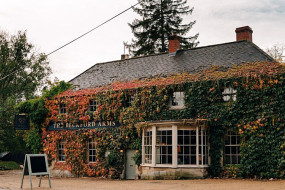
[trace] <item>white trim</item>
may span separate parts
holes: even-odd
[[[172,123],[171,127],[159,127],[152,125],[150,130],[150,128],[144,130],[143,133],[143,145],[142,143],[143,149],[142,147],[143,153],[142,155],[143,159],[142,166],[151,167],[159,167],[178,168],[204,168],[208,167],[210,158],[209,157],[209,146],[208,144],[204,145],[204,140],[204,136],[208,138],[207,129],[206,127],[192,126],[186,127],[188,126],[179,126],[180,122],[169,122]],[[186,165],[178,164],[178,130],[189,130],[196,131],[196,164],[194,165]],[[157,130],[171,130],[172,132],[172,164],[156,164],[156,146],[157,148],[156,142],[156,138]],[[145,131],[153,131],[152,132],[152,163],[147,165],[144,161],[145,157],[144,159],[145,154],[144,153],[145,149],[144,144]],[[207,156],[208,162],[206,165],[206,160],[204,160],[204,151],[203,153],[204,148],[207,148],[206,156]],[[201,165],[199,158],[201,155]],[[201,148],[201,153],[199,150],[200,146]],[[205,142],[208,142],[207,139]],[[176,124],[178,125],[174,125],[174,123]],[[200,139],[199,135],[201,135]],[[205,131],[205,136],[204,134]]]
[[[199,129],[197,125],[196,127],[196,165],[198,168],[199,164]]]
[[[205,164],[204,163],[204,153],[203,155],[204,147],[204,137],[203,139],[204,133],[203,135],[204,131],[200,130],[201,134],[201,165]]]
[[[142,165],[146,164],[145,163],[145,145],[144,147],[145,143],[144,141],[145,135],[145,130],[143,130],[142,139]]]
[[[177,127],[178,126],[174,125],[172,127],[172,168],[177,168],[178,160],[178,149],[177,151],[178,138]]]
[[[153,126],[152,129],[152,166],[155,167],[156,163],[156,126]]]
[[[161,168],[173,168],[172,165],[168,164],[167,165],[165,164],[156,164],[156,166],[152,166],[152,164],[145,164],[140,166],[146,167]],[[208,165],[202,165],[204,166],[200,165],[196,166],[198,165],[177,165],[176,169],[177,168],[207,168],[210,166]]]

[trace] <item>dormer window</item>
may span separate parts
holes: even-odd
[[[134,101],[134,96],[129,95],[128,97],[127,95],[127,98],[125,102],[125,107],[127,107],[127,108],[132,106],[132,105]]]
[[[222,91],[223,99],[225,102],[230,101],[236,101],[237,94],[237,90],[236,90],[231,87],[227,87],[229,88],[225,88],[223,92]]]
[[[63,114],[66,113],[66,104],[62,103],[60,105],[59,114]]]
[[[98,100],[90,100],[89,103],[88,109],[90,112],[94,112],[97,111],[99,105]]]
[[[173,94],[171,98],[170,99],[170,109],[183,109],[184,107],[184,92],[173,92]]]

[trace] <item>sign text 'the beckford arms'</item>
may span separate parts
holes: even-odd
[[[47,130],[70,130],[87,129],[104,128],[115,127],[119,127],[120,125],[118,121],[88,121],[90,122],[78,123],[70,123],[62,122],[52,123],[49,125]]]

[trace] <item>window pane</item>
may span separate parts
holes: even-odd
[[[196,156],[191,156],[191,164],[196,164]]]
[[[168,162],[166,163],[171,164],[172,164],[172,155],[169,155],[168,158]]]
[[[231,151],[232,154],[237,154],[237,150],[236,146],[232,146]]]
[[[231,153],[231,149],[230,146],[226,146],[225,149],[225,154],[230,154]]]
[[[189,149],[191,148],[188,146],[184,146],[184,151],[185,149],[184,154],[185,154],[189,155],[190,153]]]
[[[196,136],[191,136],[191,145],[196,145]]]
[[[190,157],[189,156],[185,156],[184,159],[184,164],[190,164]]]
[[[232,145],[236,145],[237,143],[236,144],[237,140],[236,142],[236,136],[231,136],[231,143]]]
[[[172,146],[168,146],[168,154],[171,155],[172,155]]]
[[[178,144],[181,145],[183,144],[183,136],[178,136]]]
[[[162,151],[162,154],[166,154],[166,151],[167,147],[161,147]]]
[[[190,136],[188,135],[187,137],[185,134],[184,139],[184,143],[185,145],[189,145],[190,143]]]
[[[162,136],[162,144],[166,144],[166,136]]]

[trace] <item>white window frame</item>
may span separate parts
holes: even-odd
[[[223,100],[226,102],[232,101],[236,101],[237,99],[237,90],[235,90],[235,89],[231,87],[227,87],[227,89],[226,87],[222,93],[223,96]]]
[[[240,157],[241,159],[240,148],[241,138],[237,131],[236,132],[231,130],[229,131],[228,131],[225,137],[224,146],[225,146],[224,153],[224,164],[227,165],[235,165],[240,164]],[[228,154],[226,154],[226,150],[227,146],[230,150],[230,153]],[[230,159],[228,164],[226,161],[226,156],[229,156]],[[232,137],[235,137],[235,142],[233,145],[232,141]],[[235,157],[237,163],[233,163],[233,157]],[[234,147],[236,149],[236,153],[233,153],[232,151]],[[227,144],[227,139],[229,136],[229,144]],[[239,138],[239,142],[238,144],[238,140]]]
[[[128,94],[127,99],[125,103],[125,106],[126,108],[131,107],[134,101],[134,96],[133,95],[129,95]]]
[[[196,141],[197,137],[196,130],[192,129],[178,129],[178,151],[180,151],[181,153],[178,152],[178,165],[196,165],[197,161],[197,139]],[[195,164],[191,164],[191,161],[193,156],[191,150],[192,148],[195,149]],[[190,164],[185,164],[185,158],[188,157],[189,157],[189,160]],[[185,137],[186,137],[189,136],[189,144],[185,143]],[[189,148],[189,152],[187,155],[185,152],[187,146]],[[195,136],[195,142],[193,145],[192,140],[193,136]],[[179,138],[181,138],[182,136],[182,143],[179,143]],[[184,134],[186,133],[184,132],[189,131],[189,135]],[[179,134],[179,131],[183,131],[183,134]],[[179,157],[182,157],[181,163],[179,163],[180,160]],[[196,135],[192,135],[191,132],[194,132],[195,134]]]
[[[172,151],[173,153],[172,148],[173,150],[172,143],[173,145],[172,138],[173,134],[171,133],[173,132],[171,128],[167,129],[157,129],[156,134],[156,152],[155,150],[156,158],[155,163],[159,165],[161,164],[162,165],[172,164],[173,161],[172,156],[173,156]],[[163,157],[165,157],[166,162],[171,162],[169,163],[162,163]],[[171,154],[169,154],[169,149],[171,149]],[[165,143],[163,142],[163,138],[165,138]],[[163,153],[163,149],[165,149],[165,153]],[[167,158],[169,158],[169,156],[171,156],[171,160]],[[168,132],[170,133],[172,134],[168,134]],[[159,140],[160,138],[160,142]],[[163,134],[164,133],[166,134]],[[172,142],[169,142],[170,141]],[[158,163],[159,162],[161,163]]]
[[[65,148],[66,144],[66,141],[64,140],[60,140],[58,146],[58,162],[65,162],[66,160],[66,153],[65,155],[66,151],[66,146]]]
[[[142,166],[159,167],[168,167],[175,168],[182,167],[180,168],[186,167],[190,167],[199,168],[208,167],[210,162],[209,157],[209,146],[208,135],[206,135],[207,140],[207,144],[205,145],[204,146],[204,141],[199,142],[199,130],[203,131],[208,132],[206,128],[202,127],[202,128],[197,127],[199,126],[191,127],[177,127],[176,125],[172,125],[172,127],[162,127],[152,126],[152,128],[145,129],[143,132],[142,157]],[[178,164],[178,130],[185,130],[195,130],[196,132],[196,163],[195,165],[187,164]],[[172,164],[156,164],[156,146],[157,148],[156,141],[156,134],[158,130],[172,130]],[[151,162],[147,163],[145,161],[145,151],[144,136],[146,131],[152,131],[152,157]],[[203,152],[199,152],[199,146],[208,148],[206,150],[206,154],[205,156]],[[207,155],[207,159],[208,163],[205,163],[204,159]],[[205,136],[203,132],[201,135],[202,139]],[[199,159],[200,157],[202,161],[199,164]]]
[[[60,103],[59,108],[59,114],[63,114],[67,113],[66,109],[67,107],[65,103]]]
[[[184,92],[182,91],[175,91],[174,93],[173,91],[172,97],[170,98],[169,107],[170,105],[170,110],[177,110],[184,109]]]
[[[144,155],[142,161],[143,159],[143,163],[150,164],[152,163],[152,131],[150,130],[145,130],[147,131],[143,131],[143,152],[144,150],[143,155]]]
[[[99,101],[95,99],[91,99],[89,100],[88,111],[92,112],[96,112],[99,106]]]
[[[95,143],[94,139],[89,139],[88,144],[88,163],[95,163],[97,159],[96,145],[96,141]],[[91,155],[90,153],[91,150]]]

